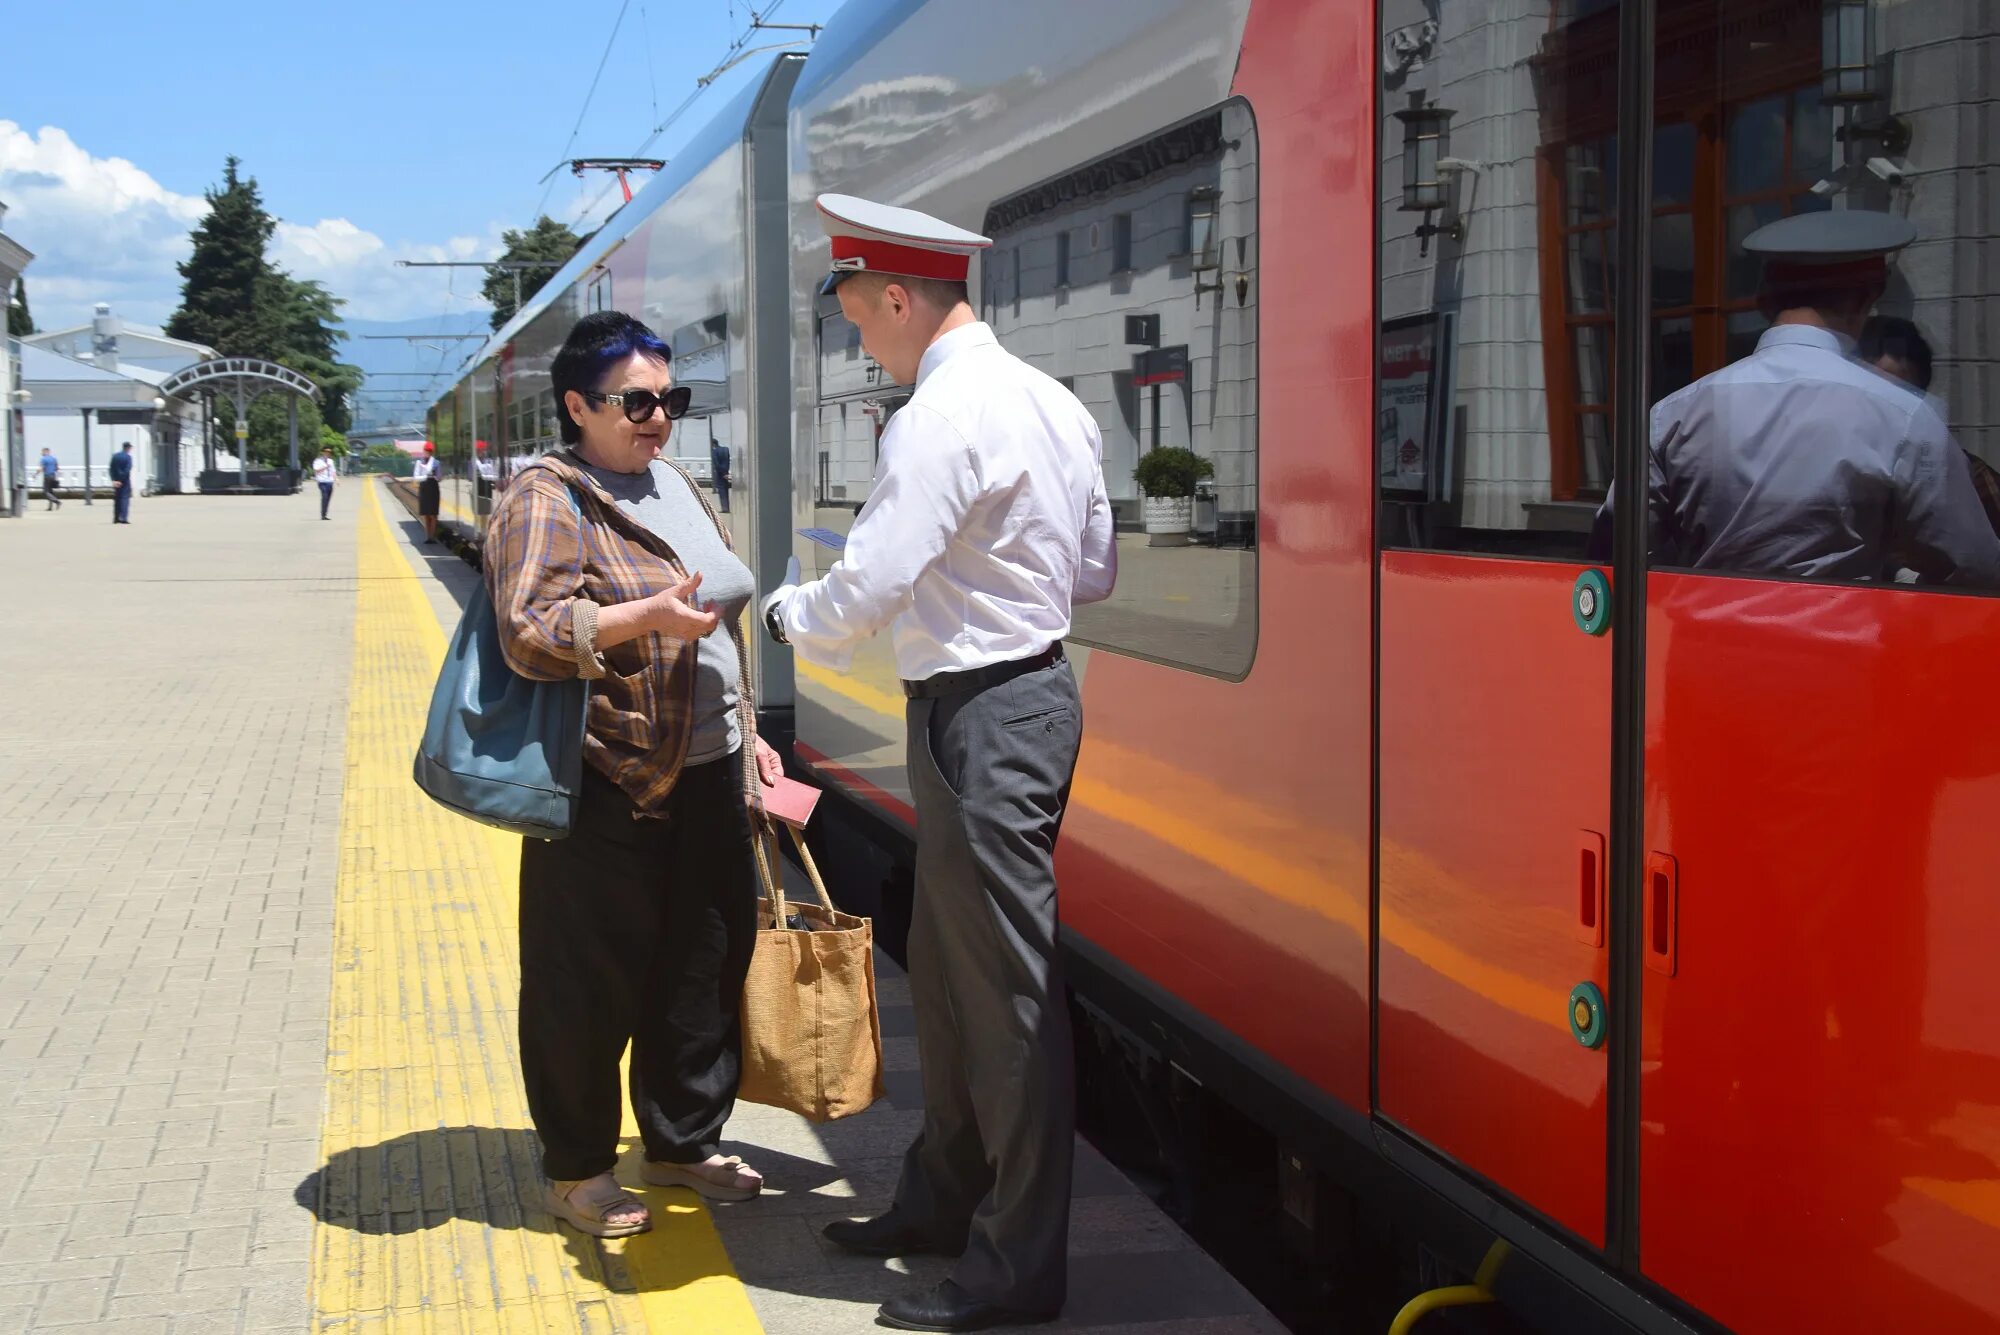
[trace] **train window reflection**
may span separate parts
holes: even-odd
[[[1620,235],[1616,104],[1620,8],[1607,0],[1560,3],[1382,0],[1381,27],[1399,38],[1386,44],[1381,90],[1380,332],[1377,373],[1379,536],[1383,546],[1558,559],[1579,558],[1612,475],[1613,358],[1622,315],[1615,310]],[[1693,244],[1689,225],[1699,149],[1692,125],[1663,126],[1654,154],[1656,258],[1666,265],[1661,315],[1687,303]]]
[[[1649,545],[1656,565],[1721,573],[1984,588],[2000,587],[2000,546],[1975,479],[2000,452],[2000,379],[1977,312],[1990,283],[1992,138],[1963,132],[1991,107],[1990,92],[1954,53],[1995,41],[1991,12],[1982,6],[1867,5],[1866,20],[1881,58],[1866,101],[1826,102],[1819,0],[1659,0],[1655,121],[1694,127],[1691,242],[1663,252],[1655,229],[1655,306],[1660,308],[1663,278],[1692,297],[1685,311],[1654,325]],[[1919,361],[1929,369],[1923,383],[1904,373]]]
[[[1104,441],[1104,479],[1117,518],[1120,575],[1111,600],[1077,609],[1073,634],[1081,642],[1234,679],[1248,673],[1255,650],[1257,606],[1257,137],[1250,107],[1237,99],[989,206],[982,230],[996,242],[984,276],[985,307],[996,334],[1008,349],[1067,385],[1094,414]]]

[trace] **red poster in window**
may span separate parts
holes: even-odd
[[[1428,314],[1384,323],[1380,346],[1380,373],[1378,393],[1378,469],[1382,491],[1426,494],[1428,481],[1435,355],[1436,317]]]

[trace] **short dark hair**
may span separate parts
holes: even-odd
[[[573,327],[551,365],[550,374],[561,439],[572,446],[581,440],[581,432],[566,406],[567,391],[592,392],[610,367],[638,352],[663,363],[672,363],[671,347],[642,322],[622,312],[602,311],[583,316]]]
[[[1856,353],[1861,360],[1873,364],[1886,357],[1896,359],[1909,368],[1915,388],[1928,391],[1933,376],[1933,356],[1931,347],[1914,322],[1901,317],[1876,315],[1865,321],[1857,341]]]
[[[947,314],[959,303],[970,304],[969,287],[965,281],[942,280],[897,274],[865,272],[856,276],[870,281],[878,296],[891,283],[902,286],[909,292]]]

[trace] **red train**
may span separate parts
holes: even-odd
[[[1845,584],[1654,567],[1628,536],[1615,562],[1587,563],[1584,540],[1611,478],[1643,468],[1650,404],[1750,351],[1763,329],[1746,232],[1790,212],[1886,209],[1919,225],[1882,309],[1912,319],[1934,345],[1933,400],[1967,451],[2000,457],[2000,366],[1991,323],[2000,218],[1999,19],[1982,4],[1877,0],[1051,0],[851,0],[803,63],[783,60],[527,306],[433,414],[473,525],[510,459],[545,447],[545,361],[570,319],[601,302],[640,313],[675,342],[677,372],[701,386],[679,450],[699,469],[728,451],[740,542],[765,569],[831,563],[873,477],[873,443],[901,400],[814,285],[826,262],[810,200],[835,190],[918,207],[996,238],[974,279],[982,314],[1010,348],[1066,381],[1099,416],[1122,537],[1119,595],[1076,623],[1088,731],[1060,860],[1074,991],[1113,1060],[1170,1108],[1220,1107],[1268,1137],[1272,1213],[1325,1244],[1358,1200],[1364,1232],[1392,1205],[1466,1271],[1492,1237],[1513,1244],[1497,1292],[1564,1328],[2000,1331],[2000,1046],[1991,811],[2000,803],[2000,704],[1985,678],[2000,641],[2000,600],[1909,583]],[[900,698],[882,645],[842,678],[760,651],[761,698],[796,727],[796,757],[853,801],[833,851],[881,870],[890,925],[908,845]],[[1142,497],[1133,466],[1160,446],[1190,448],[1214,467],[1192,497]]]

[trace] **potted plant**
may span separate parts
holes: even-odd
[[[1193,500],[1197,482],[1214,476],[1213,462],[1183,447],[1156,448],[1140,458],[1133,475],[1145,498],[1143,516],[1149,546],[1185,546],[1192,540]]]

